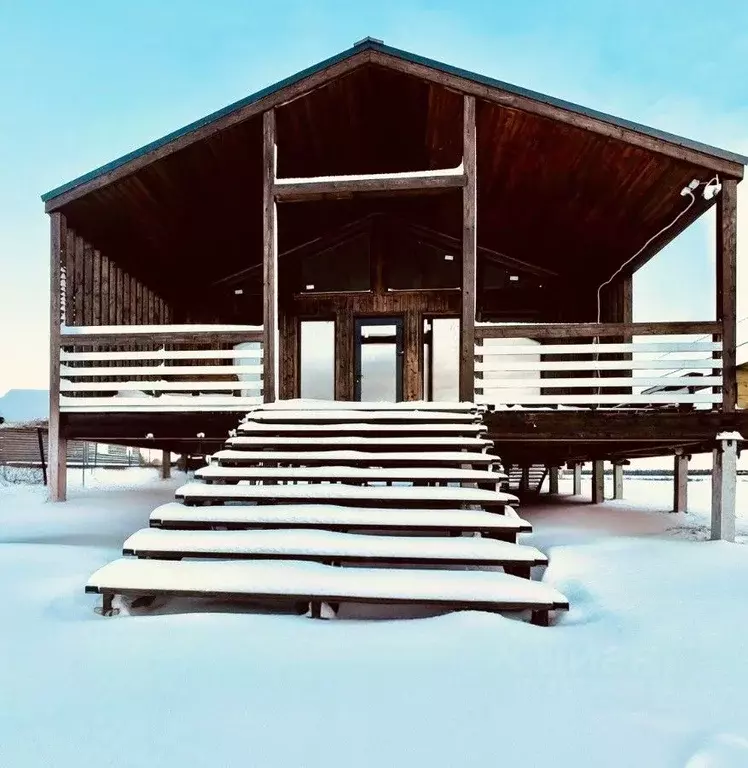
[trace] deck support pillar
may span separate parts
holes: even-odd
[[[263,398],[265,402],[273,402],[278,399],[278,301],[277,278],[278,216],[274,190],[276,174],[276,123],[274,108],[263,113],[263,301]]]
[[[598,504],[604,501],[604,460],[593,460],[592,477],[592,504]]]
[[[559,466],[552,466],[548,468],[549,488],[549,495],[559,495]]]
[[[613,463],[613,499],[623,499],[623,469],[625,462],[617,461]]]
[[[688,504],[688,465],[690,456],[680,453],[675,455],[674,462],[673,483],[674,481],[673,513],[683,513],[687,512]]]
[[[466,182],[463,189],[462,230],[462,277],[460,335],[459,392],[461,401],[473,401],[475,397],[475,326],[476,304],[477,217],[477,180],[476,163],[477,155],[476,132],[476,105],[474,97],[465,95],[463,101],[463,164]]]
[[[162,453],[161,468],[160,473],[161,479],[169,479],[171,476],[171,452],[168,450],[163,450]]]
[[[573,495],[577,496],[582,494],[582,489],[582,462],[575,462],[573,466]]]
[[[528,494],[530,490],[530,467],[526,465],[521,466],[521,471],[520,484],[519,489],[521,494]]]
[[[66,217],[61,213],[55,212],[50,215],[51,231],[50,304],[50,369],[48,451],[49,485],[49,499],[53,502],[65,501],[67,493],[67,441],[61,421],[60,408],[60,338],[63,315],[62,272],[67,260],[68,234]]]
[[[735,518],[737,463],[737,446],[742,437],[738,432],[726,432],[717,435],[717,445],[713,451],[711,536],[711,540],[735,541]]]
[[[716,318],[721,326],[722,351],[721,355],[722,375],[722,412],[727,413],[734,412],[737,402],[736,342],[737,261],[737,181],[733,179],[723,179],[721,192],[717,195],[716,206]]]

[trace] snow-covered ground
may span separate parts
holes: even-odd
[[[71,472],[70,502],[48,505],[41,487],[0,484],[0,766],[65,768],[153,766],[367,767],[558,766],[729,768],[748,765],[748,666],[745,655],[748,546],[701,541],[708,520],[709,480],[691,482],[692,513],[678,516],[657,512],[669,508],[671,484],[647,480],[627,480],[627,500],[594,507],[573,499],[521,508],[537,529],[525,542],[542,548],[552,559],[544,578],[570,598],[572,608],[555,627],[543,628],[500,616],[468,612],[406,621],[312,621],[299,617],[228,611],[176,612],[105,619],[93,613],[99,599],[82,593],[88,575],[119,554],[124,538],[145,524],[152,508],[169,500],[184,475],[160,482],[152,469],[97,470],[79,487],[80,472]],[[748,483],[739,483],[740,534],[748,535]]]

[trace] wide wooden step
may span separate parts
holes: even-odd
[[[235,483],[246,481],[270,483],[275,482],[315,482],[376,483],[388,482],[407,483],[468,483],[495,487],[506,479],[505,474],[488,470],[479,470],[445,467],[409,468],[405,467],[357,467],[332,465],[312,467],[227,467],[213,464],[197,469],[194,476],[209,484],[214,482]]]
[[[145,528],[130,536],[123,545],[123,554],[141,557],[170,558],[176,557],[260,559],[291,559],[335,563],[351,563],[382,562],[403,564],[509,566],[521,567],[529,578],[529,567],[547,564],[547,557],[534,547],[475,537],[424,537],[371,535],[309,529],[208,531]]]
[[[239,529],[323,529],[340,531],[365,530],[396,532],[480,533],[486,536],[512,542],[516,541],[517,534],[532,532],[531,524],[518,516],[510,506],[504,507],[504,514],[496,514],[485,510],[369,507],[357,507],[328,504],[310,504],[187,506],[173,502],[156,507],[150,516],[150,527],[187,530],[216,528]]]
[[[232,599],[281,599],[295,605],[301,602],[415,604],[423,604],[445,608],[496,611],[517,611],[530,610],[538,612],[539,623],[546,623],[548,611],[568,609],[568,600],[550,585],[495,571],[438,570],[335,567],[312,562],[286,561],[217,561],[195,560],[176,561],[121,558],[101,568],[91,576],[85,590],[105,595],[152,596],[164,595]]]
[[[424,412],[408,410],[396,410],[392,411],[380,410],[369,411],[336,409],[318,410],[257,410],[250,413],[246,421],[269,423],[320,424],[326,423],[333,424],[358,423],[391,424],[423,423],[442,424],[476,423],[480,417],[476,412]]]
[[[266,485],[208,485],[191,481],[175,491],[175,497],[184,501],[186,505],[220,501],[252,502],[265,502],[345,503],[354,505],[395,506],[431,506],[448,507],[470,504],[501,510],[504,506],[518,501],[516,496],[502,492],[471,488],[446,486],[442,487],[396,486],[360,486],[344,484]]]
[[[290,399],[261,404],[249,408],[248,412],[288,410],[345,410],[368,411],[414,411],[431,413],[445,411],[458,412],[483,413],[487,409],[484,405],[468,402],[403,401],[399,402],[357,401],[339,401],[304,399]]]
[[[223,449],[213,454],[212,461],[221,466],[271,466],[276,465],[299,466],[321,466],[330,465],[345,466],[410,467],[478,467],[493,466],[498,469],[500,465],[500,459],[493,454],[463,451],[434,452],[387,452],[344,450],[310,451],[266,451]]]
[[[262,434],[254,436],[234,436],[227,439],[226,446],[235,450],[284,449],[320,451],[328,449],[358,449],[368,451],[398,452],[453,451],[482,451],[491,447],[493,442],[482,437],[446,436],[429,436],[417,437],[398,435],[394,436],[336,435],[303,436]]]
[[[406,436],[413,437],[417,435],[432,436],[455,436],[476,437],[485,434],[487,427],[480,423],[435,423],[428,421],[421,423],[364,423],[359,421],[332,424],[328,423],[319,424],[300,422],[274,424],[255,421],[248,421],[238,425],[237,432],[242,435],[263,435],[267,434],[308,436],[315,435],[334,437],[345,435],[394,436]]]

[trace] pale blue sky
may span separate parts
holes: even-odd
[[[748,4],[743,0],[569,0],[469,2],[381,1],[376,3],[214,0],[210,3],[190,0],[65,0],[0,0],[0,394],[10,387],[46,387],[48,322],[48,225],[39,194],[243,96],[345,48],[367,35],[384,39],[385,43],[732,150],[748,154]],[[636,319],[707,319],[712,313],[713,238],[708,221],[692,228],[638,275],[635,286]]]

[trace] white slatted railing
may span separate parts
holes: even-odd
[[[513,407],[540,409],[563,406],[580,407],[633,408],[682,406],[712,409],[722,401],[721,341],[715,339],[715,323],[662,323],[654,324],[511,326],[479,326],[476,330],[476,401],[500,408]],[[702,334],[685,340],[682,335],[690,332]],[[564,328],[571,343],[559,343],[564,336]]]
[[[60,345],[60,411],[65,412],[126,412],[245,411],[262,400],[262,329],[255,326],[151,326],[62,328]]]

